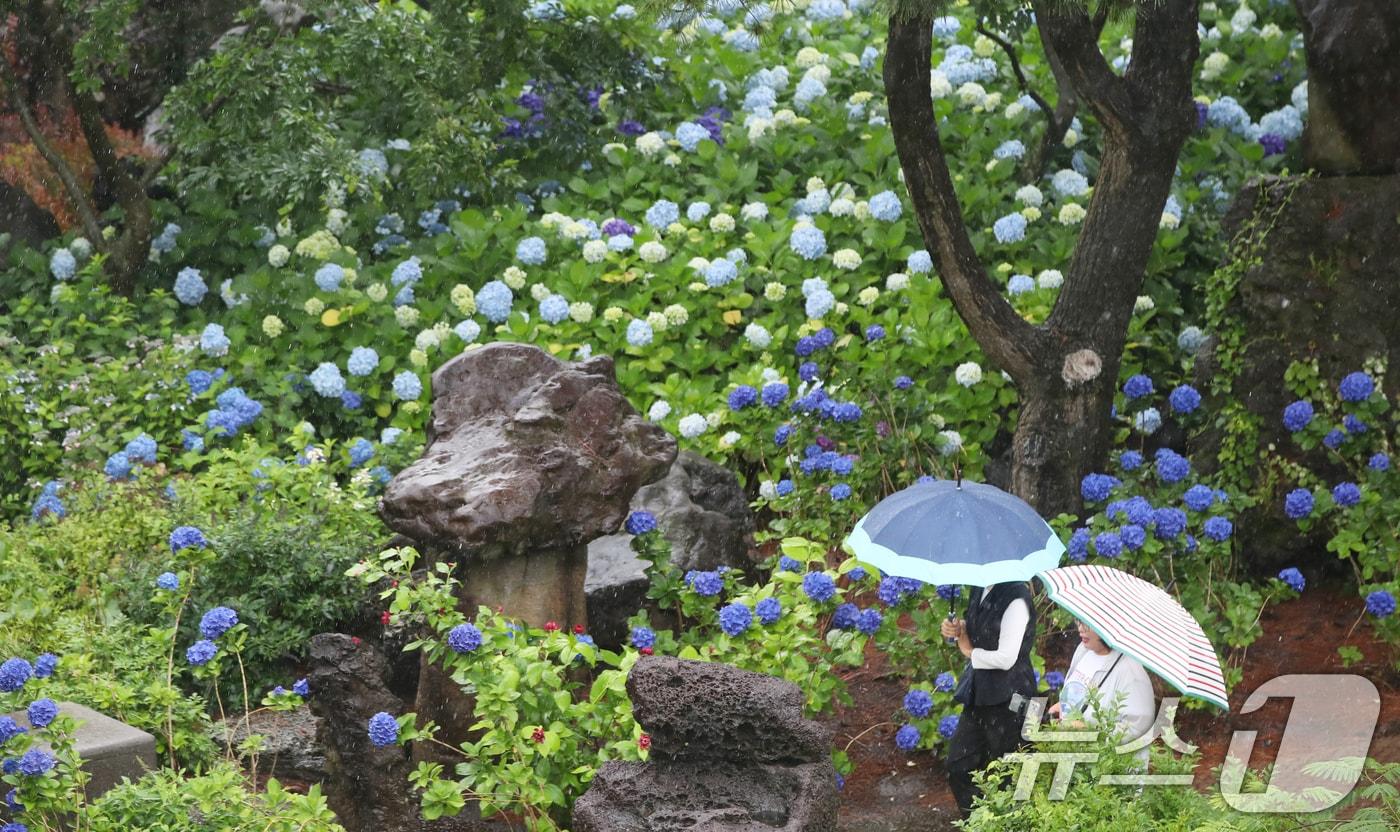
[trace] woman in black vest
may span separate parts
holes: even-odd
[[[947,750],[946,763],[950,784],[963,817],[969,816],[977,790],[971,774],[1021,744],[1022,714],[1009,708],[1013,694],[1032,697],[1037,686],[1030,658],[1035,632],[1035,615],[1029,585],[1021,581],[973,589],[969,597],[966,620],[943,621],[942,635],[957,639],[960,651],[970,660],[954,696],[965,706]]]

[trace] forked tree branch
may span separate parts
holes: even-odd
[[[1131,129],[1134,121],[1134,101],[1128,85],[1109,66],[1098,46],[1098,39],[1104,24],[1099,18],[1091,19],[1084,9],[1049,0],[1033,0],[1037,25],[1048,48],[1053,49],[1079,97],[1083,99],[1106,129],[1111,131]]]
[[[964,323],[990,359],[1020,382],[1031,378],[1046,334],[1022,318],[990,279],[969,236],[940,137],[932,106],[931,87],[931,42],[932,18],[924,13],[905,16],[891,15],[883,79],[888,101],[891,130],[916,216],[943,285]]]

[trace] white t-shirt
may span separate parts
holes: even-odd
[[[1124,744],[1141,736],[1151,728],[1155,719],[1155,699],[1150,679],[1142,665],[1133,658],[1111,649],[1105,656],[1093,653],[1082,642],[1076,649],[1061,692],[1063,705],[1064,692],[1075,681],[1097,691],[1098,701],[1106,709],[1113,703],[1117,703],[1117,726],[1121,731]],[[1094,722],[1094,707],[1089,701],[1083,705],[1083,717],[1086,722]],[[1144,749],[1137,755],[1145,762],[1148,750]]]

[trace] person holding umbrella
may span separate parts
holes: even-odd
[[[951,788],[963,817],[969,817],[978,790],[972,779],[973,772],[983,769],[989,762],[1020,747],[1024,712],[1012,705],[1013,696],[1032,697],[1038,684],[1029,657],[1035,638],[1035,616],[1029,585],[1020,581],[995,584],[987,589],[975,588],[970,595],[966,620],[944,620],[941,634],[956,639],[959,650],[970,661],[955,696],[964,706],[946,753],[946,767]]]
[[[1115,724],[1112,728],[1125,742],[1136,739],[1151,729],[1156,715],[1155,699],[1150,678],[1140,662],[1109,646],[1081,619],[1077,624],[1080,643],[1076,648],[1060,692],[1060,700],[1047,711],[1052,718],[1096,724],[1096,708],[1115,713]],[[1145,765],[1148,757],[1147,747],[1137,753],[1138,760]]]
[[[977,792],[971,774],[1019,744],[1023,713],[1012,709],[1013,696],[1027,697],[1035,692],[1036,681],[1029,657],[1035,634],[1034,610],[1028,581],[1039,572],[1057,567],[1066,548],[1048,524],[1026,502],[991,485],[961,480],[934,480],[930,478],[882,499],[856,525],[846,542],[859,561],[893,576],[917,579],[927,584],[972,586],[965,619],[943,622],[943,636],[956,640],[968,663],[954,696],[965,706],[950,742],[947,761],[950,784],[964,818],[969,815]]]

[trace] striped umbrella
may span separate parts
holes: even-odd
[[[1185,695],[1202,698],[1225,709],[1229,708],[1222,670],[1214,648],[1193,616],[1163,589],[1124,571],[1100,565],[1074,565],[1042,571],[1039,575],[1051,599],[1077,617],[1101,637],[1106,644],[1139,661]]]

